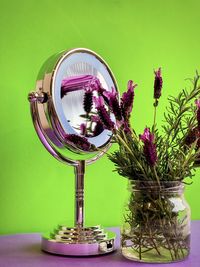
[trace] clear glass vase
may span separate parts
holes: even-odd
[[[129,191],[128,202],[126,200],[123,217],[123,223],[121,229],[121,247],[123,256],[131,260],[146,262],[161,263],[178,261],[182,260],[188,256],[190,249],[190,209],[184,197],[184,186],[181,182],[173,181],[160,182],[160,184],[155,181],[129,181]]]

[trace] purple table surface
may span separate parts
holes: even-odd
[[[200,221],[192,221],[192,227],[191,250],[190,256],[184,261],[171,264],[167,263],[163,264],[150,264],[131,261],[124,258],[121,254],[119,249],[113,253],[101,256],[85,257],[73,257],[57,256],[45,253],[41,251],[40,246],[40,242],[41,238],[40,234],[26,234],[4,235],[0,236],[0,267],[36,267],[34,266],[43,267],[73,267],[71,266],[80,267],[122,267],[131,266],[144,267],[142,266],[150,267],[155,266],[172,267],[200,267]],[[116,232],[118,237],[117,242],[119,247],[119,228],[111,228],[111,230]]]

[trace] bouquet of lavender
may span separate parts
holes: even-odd
[[[131,114],[135,98],[135,89],[137,85],[129,80],[127,91],[122,94],[121,99],[114,89],[110,92],[104,90],[99,82],[92,90],[86,90],[84,100],[84,108],[86,112],[86,116],[95,126],[90,125],[89,128],[84,125],[80,125],[84,136],[90,136],[92,131],[97,135],[101,133],[104,129],[110,130],[113,135],[113,142],[118,143],[118,149],[114,152],[108,155],[109,159],[115,164],[115,170],[122,176],[128,178],[130,194],[125,209],[123,223],[121,233],[121,240],[122,252],[124,256],[130,259],[147,262],[167,262],[180,260],[184,258],[189,254],[190,244],[190,210],[184,198],[183,191],[184,184],[190,184],[196,168],[200,162],[200,98],[200,89],[198,72],[191,82],[192,86],[190,90],[184,89],[179,93],[177,97],[171,96],[168,97],[168,105],[164,114],[164,123],[158,131],[156,120],[156,114],[162,91],[163,82],[161,74],[161,68],[155,71],[153,102],[154,110],[152,126],[145,127],[144,132],[138,135],[131,126]],[[81,140],[85,147],[90,146],[86,139]],[[97,114],[91,113],[93,104]],[[114,114],[115,120],[111,119],[110,113]]]
[[[129,184],[130,194],[127,203],[125,207],[124,218],[121,234],[122,253],[126,258],[147,262],[167,262],[180,260],[184,258],[189,254],[190,242],[190,211],[183,194],[183,184],[188,183],[188,179],[192,179],[195,169],[198,165],[200,156],[200,100],[198,99],[200,92],[199,77],[198,72],[192,81],[192,90],[183,89],[177,97],[171,96],[168,97],[168,106],[164,115],[164,123],[162,126],[162,134],[159,133],[156,123],[156,113],[161,95],[163,83],[160,68],[155,72],[154,85],[154,108],[153,125],[145,128],[143,133],[138,135],[132,127],[130,121],[134,100],[136,84],[131,81],[128,82],[128,87],[127,92],[124,92],[120,100],[118,95],[113,89],[113,93],[102,92],[102,96],[95,100],[96,107],[103,126],[113,132],[113,139],[118,145],[118,150],[108,156],[111,161],[115,163],[116,170],[120,175],[129,179]],[[116,123],[113,123],[110,119],[109,114],[105,109],[105,102],[110,111],[115,115]]]

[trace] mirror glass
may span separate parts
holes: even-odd
[[[68,134],[72,134],[86,138],[89,143],[99,147],[103,146],[108,143],[111,137],[111,132],[103,127],[102,123],[99,121],[97,112],[93,101],[93,97],[98,97],[100,90],[112,91],[113,87],[116,91],[116,85],[113,76],[104,62],[96,55],[92,53],[84,51],[85,52],[75,52],[67,56],[60,64],[54,82],[53,98],[56,111],[63,129]],[[112,121],[115,117],[110,113]]]

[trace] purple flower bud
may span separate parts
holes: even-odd
[[[131,111],[132,111],[134,98],[134,89],[137,85],[138,84],[133,84],[133,81],[131,80],[128,81],[127,92],[124,92],[121,98],[121,109],[124,120],[127,121],[129,120]]]
[[[161,95],[161,93],[163,82],[161,75],[161,68],[160,68],[156,71],[154,71],[155,76],[154,83],[154,97],[155,99],[159,99]]]
[[[188,146],[189,146],[196,141],[199,137],[199,131],[197,127],[194,128],[190,130],[189,131],[186,137],[185,136],[184,144]]]
[[[143,151],[146,159],[149,165],[153,167],[155,164],[157,160],[157,156],[156,145],[154,143],[154,134],[151,133],[149,128],[145,128],[143,135],[141,135],[139,136],[140,140],[142,140],[144,144]]]
[[[102,132],[103,132],[104,128],[104,126],[99,117],[99,116],[92,115],[91,117],[91,121],[95,123],[96,123],[93,131],[93,136],[97,136],[98,135]]]
[[[94,92],[94,90],[98,91],[101,90],[102,87],[100,82],[98,78],[94,76],[93,75],[93,80],[92,78],[88,84],[88,88],[89,86]]]
[[[124,121],[122,125],[123,129],[123,130],[125,133],[126,134],[131,134],[131,131],[130,126],[128,122]]]
[[[90,113],[91,110],[93,105],[93,89],[91,89],[90,87],[86,89],[85,92],[83,102],[83,107],[85,111],[87,114]]]
[[[114,123],[111,119],[109,114],[105,107],[103,98],[101,95],[100,97],[96,98],[98,97],[93,97],[94,102],[96,106],[97,111],[100,119],[106,129],[111,130],[115,129],[114,128]]]
[[[103,95],[108,99],[108,103],[111,110],[115,116],[118,121],[122,120],[122,114],[121,109],[119,103],[118,96],[118,92],[113,88],[112,87],[112,92],[108,91],[104,91]]]
[[[197,105],[197,110],[196,114],[198,125],[198,129],[200,132],[200,99],[199,99],[195,101],[196,107]]]
[[[91,120],[92,122],[96,122],[100,121],[99,116],[93,115],[91,116]]]
[[[196,99],[198,100],[195,100],[195,103],[198,108],[200,108],[200,99]]]
[[[86,136],[87,132],[86,124],[84,123],[83,122],[80,126],[80,134],[84,136]]]
[[[66,135],[65,136],[65,141],[82,150],[87,151],[91,150],[92,146],[85,137],[82,137],[78,135],[74,134],[68,134]]]
[[[98,123],[97,121],[93,131],[93,136],[97,136],[103,132],[104,130],[104,126],[102,122],[100,121],[98,121]]]
[[[99,87],[97,91],[98,95],[103,97],[104,100],[107,105],[109,105],[109,99],[104,93],[108,91],[102,87]]]
[[[104,106],[104,100],[102,96],[96,97],[94,95],[93,100],[95,104],[96,108],[98,108],[102,106]]]

